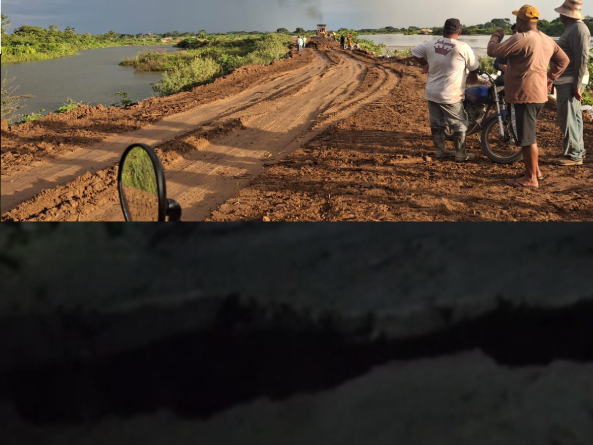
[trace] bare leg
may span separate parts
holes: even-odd
[[[522,147],[522,152],[525,165],[525,175],[521,177],[516,179],[516,183],[517,182],[523,185],[536,186],[538,185],[538,176],[542,176],[538,165],[538,148],[537,143],[529,146]]]

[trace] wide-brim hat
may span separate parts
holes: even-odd
[[[557,12],[562,15],[566,16],[570,18],[577,19],[581,20],[585,18],[581,11],[582,7],[582,1],[576,0],[565,0],[564,4],[560,7],[553,9]]]

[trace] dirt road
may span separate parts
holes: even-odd
[[[82,107],[64,115],[54,115],[33,123],[2,129],[2,221],[123,221],[116,190],[116,165],[125,147],[133,142],[144,142],[156,147],[165,169],[169,196],[181,203],[184,221],[218,220],[593,220],[592,174],[590,161],[579,167],[543,166],[546,179],[539,190],[514,190],[504,184],[503,178],[520,174],[522,163],[506,166],[495,165],[481,155],[476,163],[459,165],[451,162],[434,162],[423,95],[425,76],[407,59],[381,59],[362,52],[341,51],[331,41],[317,41],[302,53],[292,53],[290,58],[267,67],[246,67],[219,81],[170,98],[152,99],[127,108]],[[552,102],[538,128],[544,162],[562,149]],[[593,124],[586,121],[586,139],[593,140]],[[478,142],[472,139],[469,149],[479,154]]]

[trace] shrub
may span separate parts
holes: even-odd
[[[251,64],[268,65],[275,60],[280,60],[286,57],[288,53],[288,47],[290,43],[288,36],[276,34],[268,34],[263,36],[255,42],[255,50],[247,56],[247,62]]]
[[[224,74],[228,74],[232,72],[236,69],[244,65],[245,65],[246,59],[243,57],[234,55],[222,54],[219,59],[219,63],[221,64],[222,70]]]
[[[1,83],[1,119],[11,120],[14,113],[25,106],[20,103],[22,99],[34,97],[30,94],[22,95],[15,95],[15,92],[18,88],[18,86],[13,86],[9,85],[16,79],[12,78],[5,77]]]
[[[24,123],[38,120],[44,117],[43,113],[45,112],[45,109],[41,109],[37,111],[37,112],[29,114],[24,114],[23,113],[21,122]]]
[[[478,57],[479,61],[479,68],[482,70],[487,72],[491,74],[497,74],[498,70],[494,68],[494,63],[495,59],[487,56],[483,56],[485,57]]]
[[[78,108],[78,106],[82,103],[78,103],[74,102],[71,98],[67,98],[67,103],[55,110],[55,113],[62,113]]]
[[[195,87],[209,82],[221,74],[221,66],[215,62],[212,58],[203,58],[205,59],[196,58],[190,64],[174,68],[163,74],[163,78],[153,86],[153,91],[162,97],[184,91],[188,91]]]
[[[593,105],[593,48],[590,50],[591,54],[589,58],[588,68],[589,74],[589,83],[587,87],[583,93],[583,98],[582,105]]]
[[[132,100],[129,97],[128,93],[124,92],[118,92],[114,93],[122,99],[118,102],[112,103],[111,106],[121,107],[125,107],[131,104],[132,104]]]

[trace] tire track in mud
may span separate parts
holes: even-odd
[[[129,133],[113,136],[100,143],[65,154],[58,155],[50,162],[40,162],[33,164],[32,168],[8,177],[2,177],[2,198],[0,211],[3,213],[40,192],[55,185],[68,183],[88,171],[94,172],[116,163],[126,146],[134,142],[143,142],[154,145],[170,140],[181,133],[191,131],[197,126],[224,117],[228,114],[265,100],[275,95],[285,93],[287,89],[306,81],[325,69],[327,65],[319,62],[311,67],[306,67],[281,76],[266,84],[249,89],[235,96],[217,101],[186,112],[167,117],[157,123]]]
[[[275,162],[320,134],[332,124],[347,117],[396,87],[399,82],[399,75],[391,68],[359,58],[346,52],[331,51],[327,53],[316,51],[317,62],[235,96],[167,118],[157,124],[132,133],[118,136],[82,153],[71,154],[67,159],[60,159],[42,174],[35,168],[25,172],[17,185],[8,190],[9,200],[2,199],[2,210],[13,208],[18,198],[36,191],[36,182],[42,188],[46,203],[48,195],[54,195],[53,200],[57,207],[63,205],[63,197],[70,195],[69,184],[49,190],[51,182],[71,182],[81,189],[80,166],[85,165],[85,171],[103,169],[116,163],[123,148],[130,143],[142,141],[159,147],[166,174],[168,196],[179,201],[183,208],[183,221],[203,220],[219,205],[231,198],[240,188],[246,186],[268,165]],[[21,215],[26,205],[32,208],[27,219],[62,220],[112,221],[123,220],[115,186],[116,166],[100,172],[106,186],[100,187],[94,175],[87,175],[86,182],[95,184],[84,189],[90,199],[63,215],[42,205],[34,205],[35,199],[20,206]],[[94,199],[90,197],[95,189],[104,196]],[[2,220],[12,220],[10,214],[4,214]],[[204,132],[204,127],[218,129]],[[69,162],[75,164],[64,168]]]

